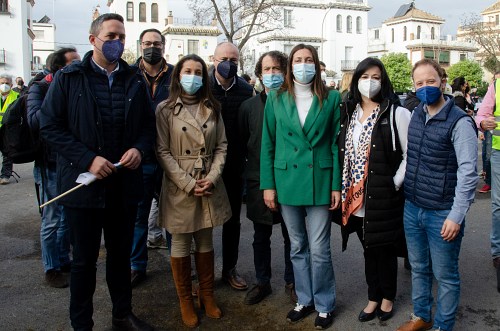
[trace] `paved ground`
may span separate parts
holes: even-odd
[[[68,313],[69,289],[51,289],[43,283],[43,270],[40,257],[39,230],[40,219],[36,205],[31,172],[32,166],[28,164],[15,167],[21,177],[19,183],[0,187],[1,214],[0,219],[0,330],[70,330]],[[479,194],[469,213],[461,254],[462,296],[455,330],[500,330],[500,294],[496,290],[496,279],[489,253],[489,232],[491,223],[489,194]],[[410,273],[403,269],[401,260],[399,271],[399,290],[395,305],[395,316],[389,321],[382,323],[375,320],[364,324],[357,321],[357,315],[366,303],[366,286],[364,280],[362,250],[355,237],[351,238],[347,251],[341,252],[339,228],[334,225],[332,239],[333,258],[337,288],[337,306],[334,323],[330,330],[394,330],[407,319],[411,311],[410,291],[411,287]],[[221,320],[210,320],[202,315],[199,330],[313,330],[314,316],[292,326],[285,321],[286,312],[293,307],[284,294],[281,232],[276,226],[273,238],[274,267],[272,284],[274,293],[257,306],[244,306],[243,301],[245,292],[237,292],[217,281],[216,295],[225,315]],[[134,310],[137,315],[151,323],[159,330],[183,330],[168,258],[165,251],[153,250],[150,254],[150,262],[147,281],[134,290]],[[95,312],[95,330],[111,330],[110,300],[105,283],[104,263],[105,250],[102,250],[98,265],[98,284],[94,298]],[[250,222],[243,217],[239,265],[240,272],[250,283],[253,278],[252,227]],[[214,234],[216,249],[216,278],[219,279],[221,269],[220,228]]]

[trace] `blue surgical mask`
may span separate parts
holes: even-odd
[[[438,101],[442,94],[442,92],[440,88],[435,86],[425,86],[420,88],[416,91],[416,95],[418,99],[428,105],[430,105],[434,104]]]
[[[183,74],[181,78],[180,82],[184,91],[189,95],[194,95],[203,85],[202,77],[201,76],[193,75],[189,75]]]
[[[262,81],[265,86],[269,89],[276,89],[280,88],[284,81],[284,75],[281,73],[273,73],[269,74],[264,74],[262,75],[263,79]]]
[[[216,69],[217,71],[223,78],[228,79],[235,77],[237,73],[237,64],[231,61],[227,60],[225,61],[221,61],[218,65]]]
[[[103,41],[103,43],[101,51],[104,56],[108,62],[113,63],[117,62],[121,57],[123,53],[124,49],[124,45],[121,40],[117,39],[104,41],[96,36],[96,38],[102,41]]]
[[[293,74],[296,81],[302,84],[307,84],[311,82],[316,74],[315,65],[316,64],[308,63],[302,63],[298,64],[294,64],[293,67]]]

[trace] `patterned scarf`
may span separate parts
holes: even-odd
[[[380,109],[379,105],[365,121],[363,125],[356,153],[354,148],[353,137],[354,128],[360,112],[364,112],[359,104],[358,104],[351,118],[346,136],[344,164],[342,178],[342,211],[343,225],[347,224],[350,215],[356,212],[362,207],[364,199],[364,184],[366,177],[366,173],[368,166],[368,160],[372,131]]]

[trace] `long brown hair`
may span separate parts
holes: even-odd
[[[293,57],[296,52],[302,49],[307,49],[311,52],[313,59],[315,67],[316,74],[313,79],[312,84],[312,90],[313,94],[317,96],[319,100],[321,106],[324,99],[328,98],[328,90],[324,84],[321,79],[320,70],[320,63],[317,51],[313,46],[300,43],[291,50],[287,67],[287,71],[285,81],[282,87],[281,91],[286,91],[294,97],[294,93],[293,88],[294,84],[293,69]]]
[[[190,60],[198,62],[202,64],[202,78],[203,84],[195,95],[199,102],[205,102],[206,105],[214,110],[216,117],[214,118],[218,121],[221,112],[220,107],[221,109],[220,103],[216,100],[211,91],[208,73],[208,69],[203,59],[197,55],[193,54],[189,54],[181,58],[174,68],[171,78],[171,83],[169,93],[169,97],[167,101],[167,105],[170,109],[174,107],[178,98],[182,95],[184,91],[180,82],[180,73],[185,62]]]

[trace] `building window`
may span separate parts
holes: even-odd
[[[421,26],[417,26],[417,39],[420,39],[421,37]]]
[[[424,53],[424,58],[431,59],[435,59],[435,54],[433,50],[425,50]]]
[[[351,16],[347,16],[347,18],[346,29],[347,33],[352,33],[352,18]]]
[[[45,35],[44,37],[44,33],[45,31],[43,30],[34,30],[33,33],[34,31],[35,39],[37,40],[44,39]]]
[[[467,55],[465,53],[461,53],[460,56],[460,61],[464,61],[467,60]]]
[[[127,21],[134,21],[134,11],[133,2],[127,2]]]
[[[500,16],[498,13],[495,17],[495,21],[497,26],[500,24]]]
[[[450,63],[450,52],[448,51],[441,51],[439,54],[439,63],[448,64]]]
[[[290,54],[291,51],[294,45],[290,44],[285,44],[284,47],[284,53],[286,54]]]
[[[403,41],[407,41],[407,28],[408,27],[404,26],[403,31]]]
[[[356,32],[359,34],[363,33],[362,32],[362,18],[358,16],[356,20]]]
[[[380,32],[377,28],[375,31],[374,29],[374,38],[376,39],[380,39]]]
[[[188,54],[198,54],[199,52],[199,40],[188,40]]]
[[[393,29],[392,27],[391,32],[391,42],[394,43],[395,37],[394,27]]]
[[[286,9],[284,9],[284,27],[292,27],[292,10]]]
[[[337,15],[336,20],[336,26],[337,32],[342,32],[342,17],[341,15]]]
[[[8,12],[8,0],[0,0],[0,12],[4,12],[4,13]]]
[[[434,40],[435,38],[435,29],[433,26],[431,29],[431,39]]]
[[[146,22],[146,4],[144,2],[140,2],[142,3],[139,3],[139,22]]]
[[[158,5],[157,3],[153,3],[151,6],[151,22],[155,22],[155,23],[159,22],[158,17]]]

